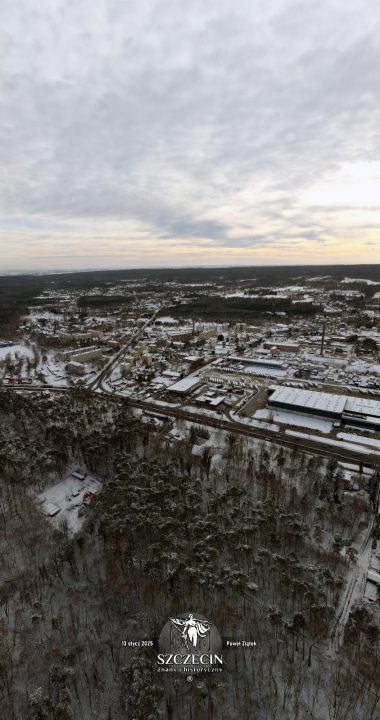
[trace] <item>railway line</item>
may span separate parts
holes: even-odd
[[[248,426],[234,418],[226,419],[213,417],[200,412],[191,411],[177,406],[164,406],[154,402],[136,399],[113,392],[103,386],[105,377],[113,370],[115,359],[114,357],[111,364],[88,385],[81,388],[85,391],[94,392],[101,396],[106,397],[112,402],[121,403],[133,408],[139,409],[150,414],[171,418],[184,420],[253,438],[294,450],[300,450],[330,459],[333,458],[341,462],[351,463],[372,469],[377,469],[380,465],[380,459],[378,455],[370,453],[361,455],[346,448],[335,448],[309,439],[305,440],[298,437],[289,438],[282,432]],[[8,389],[35,393],[48,391],[56,393],[73,392],[72,388],[52,386],[11,385]],[[118,355],[118,360],[128,350],[124,347]]]

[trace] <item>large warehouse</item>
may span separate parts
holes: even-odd
[[[272,386],[268,390],[268,406],[274,408],[329,418],[343,423],[380,430],[380,401],[323,392],[287,387]]]
[[[201,385],[201,381],[199,377],[190,375],[180,380],[172,385],[168,387],[168,391],[172,392],[176,394],[184,396],[192,392]]]

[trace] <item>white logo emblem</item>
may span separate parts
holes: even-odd
[[[210,631],[212,625],[208,622],[203,620],[196,619],[193,614],[189,613],[188,619],[186,620],[178,618],[169,618],[172,624],[181,634],[183,646],[189,651],[197,648],[199,638],[205,638]]]

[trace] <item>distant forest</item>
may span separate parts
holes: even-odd
[[[131,296],[115,295],[105,295],[97,294],[95,295],[90,295],[82,296],[78,299],[77,303],[79,307],[102,307],[107,308],[118,307],[122,304],[129,304],[131,301]]]
[[[273,297],[269,298],[262,297],[253,299],[242,297],[226,298],[218,296],[204,295],[186,303],[180,303],[169,308],[169,312],[176,317],[193,317],[207,320],[232,321],[252,321],[258,314],[269,312],[274,313],[285,312],[289,315],[311,315],[322,312],[322,307],[316,304],[299,302],[293,303],[291,299]]]

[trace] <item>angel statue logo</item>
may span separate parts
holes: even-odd
[[[222,646],[222,640],[218,630],[215,625],[202,615],[191,612],[168,618],[161,632],[159,639],[159,653],[157,657],[160,672],[220,672],[223,664],[223,660],[221,652]]]
[[[173,625],[181,634],[183,644],[188,651],[190,649],[189,645],[191,645],[191,649],[196,649],[198,645],[198,640],[206,637],[210,632],[211,626],[209,622],[195,619],[193,614],[190,612],[187,620],[170,618],[170,620]]]

